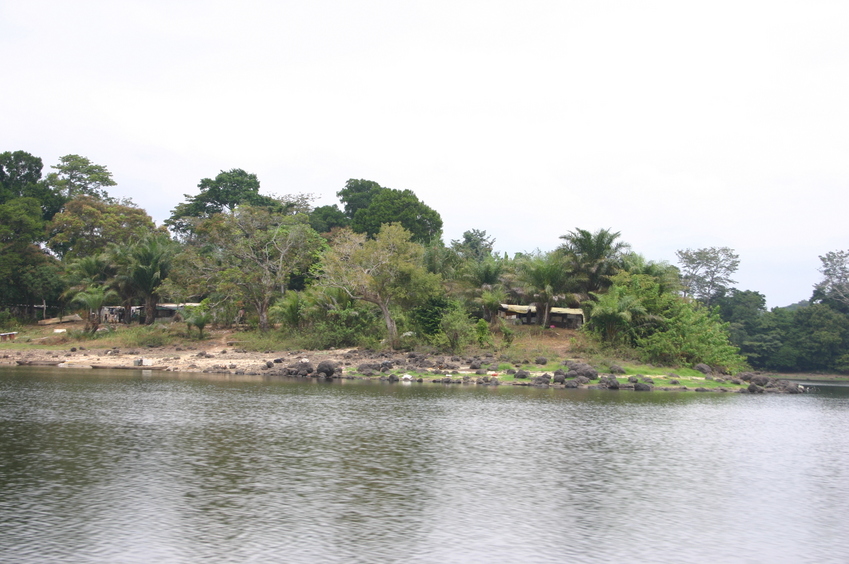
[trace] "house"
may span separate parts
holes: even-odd
[[[578,308],[568,308],[552,307],[549,316],[549,323],[555,327],[578,329],[584,324],[584,314],[582,309]],[[506,319],[514,319],[518,320],[523,324],[534,324],[537,322],[536,315],[536,306],[532,305],[528,306],[507,304],[501,304],[498,313],[499,317]]]

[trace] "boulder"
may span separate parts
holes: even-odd
[[[609,371],[613,374],[625,374],[625,369],[620,366],[616,364],[613,364],[609,366]]]
[[[696,365],[695,364],[694,369],[705,374],[710,374],[713,372],[710,366],[707,365],[702,363],[700,363]]]
[[[755,375],[750,379],[751,383],[755,384],[759,386],[764,387],[768,385],[772,380],[771,378],[765,375],[759,374]]]
[[[515,373],[514,378],[517,379],[527,379],[530,375],[531,374],[527,371],[523,370],[520,370]]]
[[[628,377],[628,382],[634,384],[636,384],[639,380],[637,376],[633,376],[633,375]]]
[[[537,357],[535,360],[535,364],[540,365],[545,365],[548,363],[548,359],[544,357]]]
[[[755,394],[756,393],[763,393],[764,389],[754,383],[751,383],[747,389],[749,393]]]
[[[634,384],[634,390],[637,391],[652,391],[652,386],[648,384],[640,382],[638,382]]]
[[[337,371],[337,370],[341,371],[341,368],[338,362],[331,360],[324,360],[317,365],[316,371],[317,373],[325,376],[326,377],[332,377]]]

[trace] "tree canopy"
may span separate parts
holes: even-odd
[[[729,277],[738,269],[740,263],[738,255],[731,249],[727,247],[710,247],[693,250],[689,249],[675,251],[681,266],[682,281],[684,289],[684,295],[693,297],[706,305],[710,305],[715,294],[726,289],[736,282]]]
[[[214,179],[202,178],[198,185],[200,193],[196,195],[183,194],[187,202],[178,204],[172,211],[171,216],[165,222],[172,230],[185,235],[192,231],[192,220],[209,218],[215,214],[226,212],[232,215],[238,206],[247,205],[258,207],[267,207],[277,211],[283,211],[287,206],[276,198],[259,194],[260,182],[255,174],[248,173],[242,169],[232,169],[228,171],[221,171]]]

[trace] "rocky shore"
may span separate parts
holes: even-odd
[[[90,348],[79,346],[61,350],[46,350],[4,351],[0,356],[0,365],[34,365],[97,369],[102,368],[156,370],[160,371],[325,379],[370,379],[390,382],[407,381],[426,383],[491,386],[506,385],[546,388],[652,391],[685,391],[727,393],[803,393],[805,388],[795,383],[758,373],[742,373],[734,377],[712,374],[710,368],[703,365],[697,367],[704,375],[704,386],[684,386],[674,374],[663,377],[634,375],[626,377],[618,366],[610,367],[615,374],[601,374],[589,364],[568,360],[554,370],[545,370],[551,366],[547,358],[527,359],[504,371],[505,361],[492,355],[470,357],[363,350],[358,349],[316,351],[256,352],[238,348],[238,342],[226,342],[198,347],[157,347],[127,350]],[[528,369],[529,364],[540,370]]]

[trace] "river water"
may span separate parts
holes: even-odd
[[[770,395],[646,393],[423,384],[331,383],[157,374],[150,372],[13,368],[0,370],[0,562],[484,562],[848,562],[849,550],[849,392],[835,388],[801,396]]]

